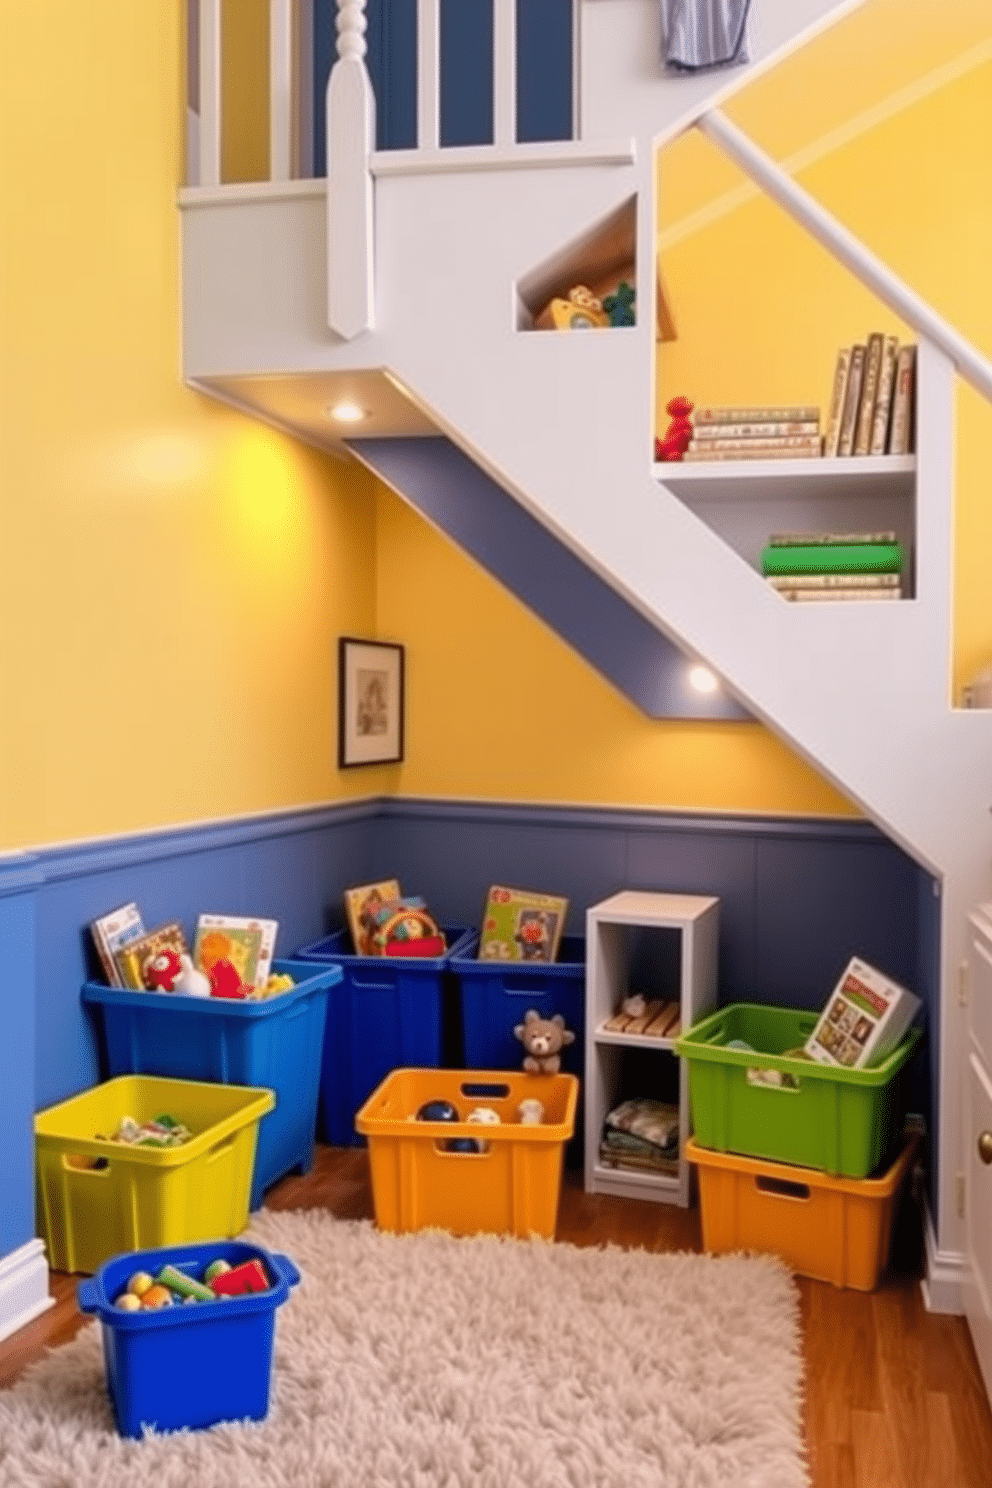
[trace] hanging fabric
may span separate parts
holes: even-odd
[[[675,69],[691,71],[746,63],[749,59],[747,47],[746,28],[750,0],[661,0],[664,54],[667,64]]]

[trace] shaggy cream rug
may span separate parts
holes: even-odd
[[[380,1234],[370,1222],[341,1222],[317,1210],[253,1215],[247,1238],[294,1259],[304,1278],[278,1312],[271,1407],[267,1420],[125,1441],[116,1434],[106,1389],[99,1320],[39,1361],[0,1400],[0,1485],[4,1488],[421,1488],[801,1488],[809,1482],[800,1435],[802,1364],[796,1287],[784,1265],[770,1257],[663,1254],[486,1237],[459,1239],[435,1231],[402,1237]]]

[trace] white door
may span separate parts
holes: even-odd
[[[987,1391],[992,1399],[992,906],[983,906],[971,916],[972,937],[971,941],[968,1051],[964,1087],[965,1112],[966,1246],[971,1274],[965,1285],[965,1310]]]

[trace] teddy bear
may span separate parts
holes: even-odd
[[[575,1033],[566,1029],[563,1016],[557,1013],[550,1019],[543,1019],[537,1010],[529,1009],[525,1014],[523,1023],[515,1026],[514,1033],[524,1046],[523,1070],[537,1074],[557,1074],[561,1065],[560,1050],[574,1042]]]

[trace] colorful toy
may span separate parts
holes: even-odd
[[[560,1052],[566,1046],[574,1042],[575,1034],[566,1029],[563,1016],[557,1013],[550,1019],[543,1019],[535,1009],[529,1009],[525,1014],[524,1022],[514,1027],[514,1035],[524,1044],[525,1054],[522,1067],[526,1072],[538,1074],[558,1074],[561,1065]]]
[[[133,1293],[126,1291],[119,1295],[114,1305],[122,1311],[137,1311],[141,1310],[142,1304],[141,1299]]]
[[[372,934],[373,953],[385,956],[418,956],[431,957],[443,955],[446,948],[445,937],[432,917],[425,909],[404,907],[386,918]]]
[[[148,1272],[140,1271],[133,1274],[127,1282],[126,1291],[140,1299],[150,1288],[154,1283],[154,1279]]]
[[[168,1287],[156,1283],[149,1287],[140,1299],[142,1308],[152,1308],[156,1309],[172,1305],[172,1293]]]
[[[458,1111],[452,1103],[442,1098],[424,1103],[418,1110],[415,1119],[423,1121],[458,1121]]]
[[[211,966],[209,973],[211,996],[220,998],[243,999],[254,991],[253,987],[242,982],[241,976],[232,962],[225,958],[218,958]]]
[[[172,947],[164,947],[146,960],[143,967],[143,975],[146,987],[150,991],[172,992],[181,969],[180,957]]]
[[[234,1296],[267,1291],[270,1286],[270,1281],[260,1260],[253,1259],[214,1276],[210,1285],[215,1296]]]
[[[467,1123],[490,1125],[501,1124],[501,1119],[498,1112],[490,1107],[481,1106],[471,1109],[466,1118]],[[490,1143],[480,1140],[476,1140],[474,1145],[478,1151],[484,1153],[489,1151]]]
[[[610,324],[609,317],[604,313],[602,304],[585,285],[576,285],[568,293],[567,299],[556,297],[549,302],[535,320],[535,329],[572,330],[605,327]]]
[[[628,282],[621,281],[614,292],[603,299],[603,310],[607,313],[611,327],[633,326],[636,322],[634,306],[636,291]]]
[[[666,411],[672,417],[663,439],[655,439],[655,459],[660,462],[677,462],[682,460],[693,434],[693,427],[689,417],[695,404],[683,396],[675,396],[666,405]]]
[[[215,1278],[231,1269],[230,1263],[220,1257],[207,1265],[204,1272],[204,1281],[211,1284]]]
[[[198,1281],[171,1265],[164,1265],[156,1278],[156,1283],[166,1287],[173,1293],[177,1293],[186,1300],[212,1301],[216,1295],[211,1287]]]
[[[180,969],[173,982],[172,991],[192,996],[207,997],[211,996],[211,984],[209,976],[202,970],[194,965],[191,957],[186,953],[179,953]]]
[[[527,1098],[519,1103],[517,1110],[518,1117],[521,1124],[533,1125],[541,1124],[544,1114],[544,1104],[535,1098]]]

